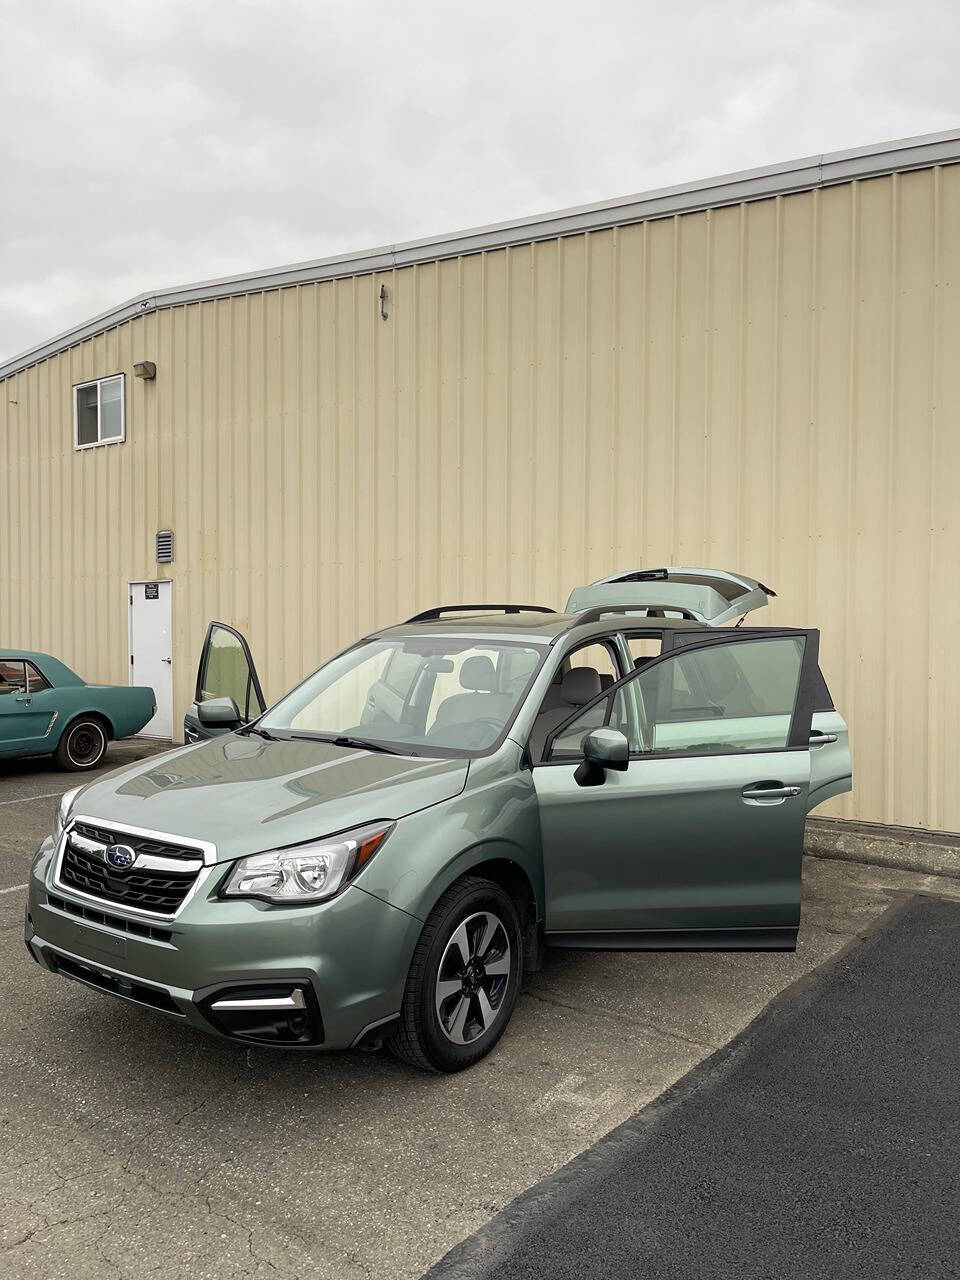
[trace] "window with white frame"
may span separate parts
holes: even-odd
[[[120,374],[79,384],[73,387],[74,403],[74,442],[77,449],[123,441],[125,433],[124,394],[124,374]]]

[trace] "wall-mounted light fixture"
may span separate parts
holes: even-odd
[[[134,364],[134,372],[136,377],[146,380],[151,380],[156,378],[156,364],[152,361],[141,361]]]

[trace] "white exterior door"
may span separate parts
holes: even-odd
[[[142,729],[140,736],[167,739],[172,739],[173,714],[171,582],[167,581],[133,582],[129,585],[130,685],[153,687],[157,708],[155,715]]]

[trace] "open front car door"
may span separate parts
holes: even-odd
[[[664,652],[614,684],[552,731],[533,774],[540,809],[545,877],[547,942],[557,946],[664,949],[794,949],[800,920],[803,835],[811,782],[811,722],[819,683],[817,630],[756,628],[746,633],[738,630],[685,632],[681,645],[666,639]]]
[[[185,742],[193,742],[217,736],[259,717],[267,707],[249,646],[244,636],[228,624],[213,620],[209,625],[200,658],[194,701],[184,718]],[[199,711],[202,704],[216,704],[215,713]]]

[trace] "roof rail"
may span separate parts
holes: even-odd
[[[406,625],[440,620],[443,614],[483,611],[488,612],[503,612],[509,614],[515,614],[523,612],[531,612],[547,614],[555,614],[555,610],[545,606],[525,604],[482,604],[465,604],[441,606],[423,611],[406,620]]]

